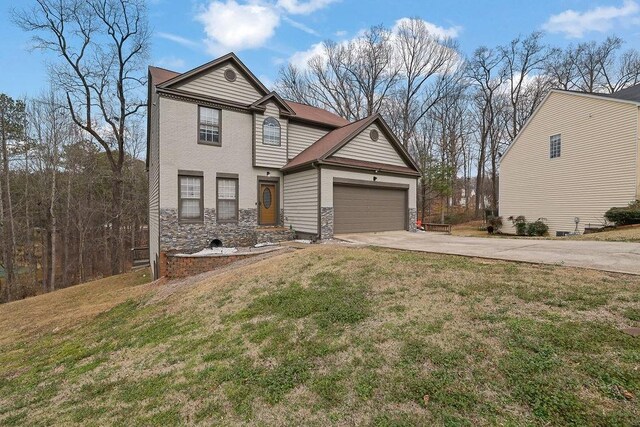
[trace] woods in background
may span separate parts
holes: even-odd
[[[305,64],[289,64],[281,69],[277,84],[279,92],[288,99],[330,109],[351,120],[356,120],[374,113],[381,113],[422,169],[419,193],[419,217],[424,221],[454,221],[457,217],[478,218],[487,210],[496,211],[498,207],[498,170],[500,157],[548,92],[554,88],[587,92],[610,93],[638,83],[640,76],[640,55],[635,49],[623,51],[623,40],[613,36],[600,43],[586,42],[561,49],[545,44],[541,32],[517,37],[505,45],[492,47],[481,46],[466,58],[452,39],[433,32],[425,21],[415,18],[401,20],[392,28],[375,26],[353,40],[342,42],[327,41]]]
[[[15,101],[3,95],[0,114],[2,135],[2,253],[3,257],[2,300],[7,301],[40,291],[51,291],[60,284],[67,286],[98,276],[123,272],[129,250],[145,234],[147,197],[145,168],[142,160],[145,141],[144,120],[146,73],[150,37],[145,0],[35,0],[33,8],[12,11],[14,21],[20,28],[32,34],[34,48],[53,52],[58,61],[47,65],[52,88],[37,99]]]
[[[35,0],[33,9],[13,11],[14,23],[32,35],[35,48],[54,52],[58,62],[48,64],[51,88],[35,99],[17,100],[0,93],[0,234],[1,238],[0,301],[8,301],[124,271],[131,246],[147,246],[147,181],[144,161],[145,139],[144,117],[146,74],[150,37],[144,0]],[[418,217],[423,221],[451,222],[461,218],[477,218],[498,208],[498,167],[500,157],[551,88],[610,93],[638,83],[640,76],[640,54],[634,50],[623,50],[623,41],[613,36],[600,43],[588,42],[560,49],[546,44],[541,33],[519,36],[504,46],[480,47],[465,57],[454,40],[435,32],[427,22],[417,19],[402,19],[391,29],[376,25],[349,42],[328,41],[303,64],[290,64],[281,69],[276,89],[285,98],[332,110],[351,121],[381,113],[421,168]]]

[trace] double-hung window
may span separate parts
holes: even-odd
[[[550,157],[551,159],[560,157],[561,155],[561,136],[562,135],[558,134],[550,137]]]
[[[184,221],[203,221],[203,176],[182,174],[178,176],[179,186],[179,220]]]
[[[238,219],[238,179],[230,177],[222,177],[218,176],[217,181],[217,218],[218,222],[236,222]]]
[[[220,124],[221,111],[217,109],[202,106],[198,106],[198,142],[204,144],[217,145],[221,145],[220,132],[221,122]]]

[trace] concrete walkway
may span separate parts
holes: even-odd
[[[390,232],[347,234],[337,235],[335,238],[357,243],[399,249],[505,260],[569,266],[640,275],[640,243],[529,239],[460,237],[437,233],[411,233],[404,231]]]

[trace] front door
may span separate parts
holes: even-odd
[[[275,183],[263,182],[259,182],[259,193],[258,197],[259,201],[259,225],[270,225],[272,226],[277,224],[277,187]]]

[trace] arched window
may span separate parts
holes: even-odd
[[[270,145],[274,145],[279,146],[281,143],[281,135],[280,124],[274,117],[269,117],[264,120],[263,127],[263,144]]]

